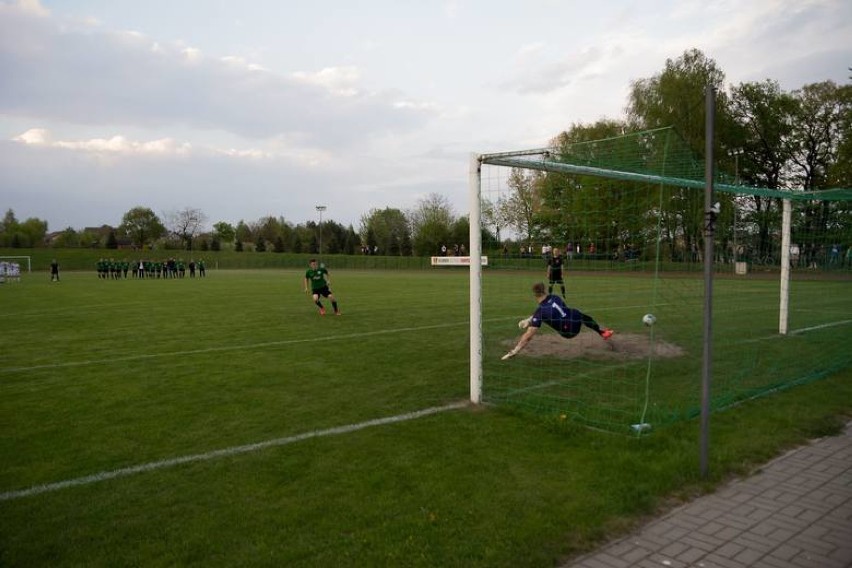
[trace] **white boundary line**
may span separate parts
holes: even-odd
[[[816,330],[848,324],[852,322],[852,320],[841,320],[843,321],[838,321],[820,325],[808,327],[794,330],[790,332],[790,335],[796,335],[810,331]]]
[[[264,441],[257,443],[215,450],[210,452],[173,458],[127,467],[63,481],[34,486],[26,489],[0,493],[0,501],[8,501],[63,489],[91,484],[112,479],[171,467],[188,463],[210,461],[215,459],[258,451],[272,447],[284,446],[309,439],[349,433],[371,427],[407,421],[447,411],[466,408],[468,401],[448,404],[440,407],[434,407],[399,415],[376,419],[359,423],[308,432],[287,437]]]
[[[839,321],[831,322],[824,324],[792,330],[787,335],[792,336],[803,334],[812,331],[845,325],[852,323],[852,320],[841,320]],[[776,339],[783,336],[779,334],[772,334],[774,335],[765,336],[743,340],[739,343],[752,343]]]

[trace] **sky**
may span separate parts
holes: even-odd
[[[120,224],[124,212],[141,205],[164,217],[187,208],[200,209],[209,222],[253,222],[270,215],[296,224],[318,220],[317,205],[327,206],[323,218],[358,228],[362,216],[375,208],[412,209],[431,193],[445,196],[457,215],[467,215],[469,154],[542,147],[573,124],[590,124],[602,118],[623,118],[632,81],[652,77],[687,50],[697,48],[718,64],[730,85],[773,78],[788,92],[822,80],[848,83],[852,61],[852,3],[848,0],[561,0],[381,0],[306,2],[279,0],[0,0],[0,209],[12,209],[20,222],[32,217],[48,221],[48,231]]]

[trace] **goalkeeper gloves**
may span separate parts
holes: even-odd
[[[501,358],[501,360],[507,360],[511,358],[517,354],[520,350],[518,347],[515,347]]]
[[[528,317],[528,318],[523,319],[518,322],[518,327],[522,329],[524,329],[528,328],[531,322],[532,317]]]

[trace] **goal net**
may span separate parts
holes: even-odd
[[[556,147],[472,157],[471,174],[471,236],[482,235],[481,252],[489,257],[489,267],[471,273],[471,300],[474,314],[471,319],[471,399],[531,410],[553,420],[619,432],[639,431],[699,415],[701,402],[704,291],[704,166],[671,127],[592,141],[559,140]],[[852,190],[832,190],[810,193],[747,187],[736,184],[734,164],[719,163],[714,184],[716,202],[712,326],[712,410],[824,376],[852,363],[848,342],[852,324]],[[562,257],[564,285],[553,281],[551,291],[616,333],[607,342],[587,327],[572,339],[564,339],[544,326],[520,354],[506,361],[500,359],[519,339],[518,322],[537,308],[530,288],[538,281],[550,286],[546,265],[555,254]],[[653,327],[643,323],[645,313],[656,317]]]

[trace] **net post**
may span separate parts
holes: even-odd
[[[703,329],[704,341],[703,350],[699,463],[701,477],[706,478],[708,473],[709,435],[712,371],[712,305],[715,220],[718,212],[713,206],[714,170],[715,106],[715,88],[709,84],[705,89],[706,100],[705,135],[705,225],[704,236],[705,240],[704,255],[704,314]]]
[[[472,260],[469,265],[470,275],[469,281],[470,325],[470,399],[475,405],[482,402],[482,332],[481,323],[482,319],[481,288],[482,267],[480,261],[482,254],[481,223],[481,168],[480,155],[471,152],[469,163],[469,204],[470,210],[469,231],[470,249],[469,253]]]
[[[788,332],[789,287],[791,274],[790,267],[791,225],[792,207],[790,198],[782,200],[782,231],[780,283],[779,333],[785,336]]]

